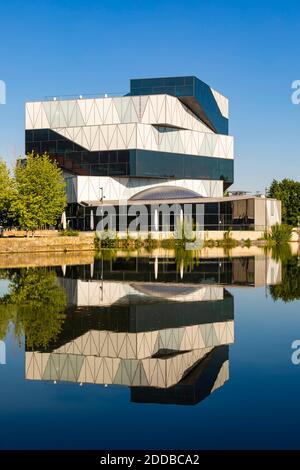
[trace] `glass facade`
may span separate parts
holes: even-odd
[[[255,261],[254,257],[248,257],[220,258],[219,257],[207,259],[199,258],[197,263],[193,264],[191,270],[186,270],[184,274],[184,282],[198,284],[243,284],[253,285],[255,281]],[[124,281],[149,282],[157,282],[154,271],[153,262],[149,264],[149,258],[137,257],[122,258],[117,256],[108,260],[104,259],[95,259],[94,263],[93,280],[101,280],[105,271],[105,280]],[[175,258],[166,258],[160,259],[159,268],[159,278],[162,283],[173,283],[177,284],[182,282],[178,268],[178,262]],[[79,277],[83,280],[91,280],[91,271],[89,265],[66,266],[66,277],[75,279]],[[214,311],[214,315],[218,313],[220,320],[233,318],[233,299],[227,291],[224,291],[224,304],[217,301],[217,305],[225,307]],[[207,316],[204,322],[209,322],[211,317],[212,311]],[[157,314],[157,322],[162,321],[162,317]],[[61,275],[61,267],[57,268],[58,275]],[[178,319],[182,317],[182,313],[174,316]],[[117,305],[110,308],[118,309]],[[155,308],[152,315],[156,315]],[[170,310],[169,315],[173,315]],[[123,316],[123,321],[127,321]],[[145,317],[145,322],[149,319]],[[112,325],[109,329],[113,330]]]
[[[192,208],[193,228],[196,228],[196,223],[197,205],[199,210],[199,205],[203,205],[204,225],[197,228],[200,230],[209,230],[214,231],[219,230],[223,231],[232,230],[264,230],[265,226],[259,226],[255,225],[255,203],[254,199],[246,199],[223,202],[210,202],[202,203],[199,197],[199,202],[191,204]],[[86,230],[90,230],[91,210],[93,210],[95,227],[100,220],[102,216],[96,216],[97,207],[89,207],[76,204],[69,204],[67,211],[67,217],[70,222],[70,226],[75,229]],[[116,205],[115,210],[115,226],[117,231],[120,231],[119,218],[120,207]],[[154,227],[150,224],[154,222],[151,218],[151,206],[147,203],[148,219],[148,230],[154,230]],[[175,230],[176,215],[171,211],[169,220],[171,232]],[[164,231],[163,213],[159,210],[158,217],[158,225],[159,231]],[[153,202],[152,206],[158,207],[161,204],[166,204],[170,206],[174,203],[162,200]],[[127,226],[136,219],[136,215],[127,217]],[[184,210],[184,203],[177,204]],[[131,206],[129,201],[127,208],[127,212]],[[133,206],[138,210],[139,205]],[[105,216],[105,203],[103,208]]]
[[[141,150],[136,150],[136,162],[135,166],[136,176],[158,177],[197,179],[212,180],[223,180],[229,187],[233,182],[233,160],[213,157],[196,156],[172,153],[156,152]]]
[[[206,230],[225,230],[236,229],[245,230],[254,229],[254,199],[244,199],[242,200],[214,203],[206,203],[204,206],[204,224]]]
[[[173,77],[165,78],[143,79],[130,79],[130,95],[140,95],[163,94],[167,94],[172,95],[177,97],[188,96],[192,96],[194,92],[194,83],[195,77],[189,76],[191,77]]]
[[[48,152],[58,163],[61,168],[78,175],[95,176],[122,176],[168,178],[186,178],[210,180],[224,180],[226,186],[233,184],[233,160],[220,158],[151,151],[135,149],[129,150],[97,151],[89,151],[50,129],[26,130],[26,153],[34,152],[39,153]]]
[[[130,82],[130,95],[168,94],[178,97],[182,101],[202,120],[217,133],[228,135],[228,119],[222,115],[218,105],[210,87],[196,77],[192,76],[186,77],[174,77],[164,78],[142,79],[132,79]]]
[[[40,153],[46,152],[57,161],[59,165],[62,169],[75,174],[89,176],[95,175],[102,176],[123,176],[130,175],[130,150],[100,151],[89,151],[54,131],[49,129],[38,130],[27,130],[25,138],[26,140],[26,154],[31,152]]]

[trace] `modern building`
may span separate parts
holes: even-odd
[[[26,152],[48,153],[55,158],[62,169],[67,183],[68,205],[67,217],[71,226],[90,230],[92,216],[100,205],[119,207],[123,205],[145,204],[150,207],[160,202],[167,204],[203,204],[204,228],[214,230],[233,228],[261,228],[281,221],[280,206],[278,201],[238,195],[224,199],[224,192],[234,182],[234,139],[229,134],[229,111],[227,98],[194,76],[164,78],[130,80],[130,91],[127,95],[114,97],[65,99],[54,98],[45,101],[26,103]]]
[[[173,257],[159,256],[153,257],[148,252],[148,256],[125,258],[121,256],[97,259],[90,265],[56,267],[58,282],[65,289],[67,302],[66,316],[59,333],[44,347],[31,347],[26,342],[25,357],[25,379],[57,383],[66,382],[80,385],[89,384],[110,386],[121,385],[130,387],[130,396],[132,402],[193,405],[200,402],[216,390],[221,388],[229,379],[229,349],[234,340],[234,286],[261,287],[263,276],[267,285],[281,283],[280,262],[270,258],[254,256],[224,258],[202,258],[185,266],[184,261]]]
[[[222,286],[193,285],[189,284],[110,281],[87,281],[69,278],[67,272],[65,277],[58,280],[66,290],[68,302],[68,311],[62,330],[56,339],[44,349],[31,349],[26,346],[25,359],[25,377],[30,380],[102,385],[120,385],[131,387],[131,401],[194,405],[222,386],[229,379],[229,345],[234,342],[234,303],[232,295]]]

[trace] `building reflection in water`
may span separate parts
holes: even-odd
[[[58,272],[60,282],[67,292],[68,304],[68,314],[61,333],[56,341],[48,346],[47,350],[26,351],[26,378],[32,380],[61,381],[110,385],[110,384],[130,386],[132,402],[142,402],[184,404],[196,404],[225,383],[229,377],[229,345],[234,342],[234,298],[224,286],[245,285],[251,286],[260,285],[262,277],[271,283],[280,282],[280,267],[269,260],[257,265],[254,257],[248,258],[200,260],[186,272],[172,259],[133,258],[128,260],[121,258],[106,261],[101,259],[91,266],[64,267],[64,276]]]

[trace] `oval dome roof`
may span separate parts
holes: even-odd
[[[175,199],[196,198],[203,197],[195,192],[189,189],[173,186],[157,186],[155,187],[149,188],[138,193],[131,197],[130,200],[154,200]]]

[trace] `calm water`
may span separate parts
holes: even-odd
[[[266,255],[249,251],[246,256],[207,253],[201,258],[184,253],[143,254],[138,257],[107,252],[93,260],[42,268],[18,268],[23,263],[9,263],[10,269],[0,269],[0,363],[1,398],[0,403],[0,449],[125,449],[129,448],[156,449],[300,448],[299,421],[300,365],[293,365],[291,343],[300,338],[300,262],[298,256],[285,252]]]

